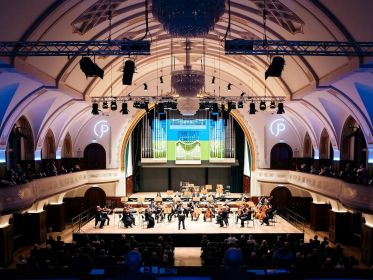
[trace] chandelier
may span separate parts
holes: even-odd
[[[179,111],[183,114],[188,115],[193,115],[199,109],[196,105],[198,100],[196,97],[203,87],[205,83],[205,75],[203,71],[196,70],[192,70],[192,67],[190,63],[190,55],[191,47],[189,39],[186,39],[185,45],[186,57],[186,63],[183,70],[173,71],[171,74],[171,84],[177,93],[181,98],[179,98],[178,107]],[[193,109],[195,111],[192,113]]]
[[[198,37],[207,35],[209,31],[213,29],[216,23],[223,14],[225,9],[225,0],[152,0],[152,11],[153,15],[163,26],[167,32],[176,37]]]

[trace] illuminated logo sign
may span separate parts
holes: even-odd
[[[94,127],[94,133],[97,137],[101,138],[108,132],[110,128],[107,121],[106,120],[102,120],[102,121],[97,122]]]
[[[277,119],[273,121],[270,126],[270,130],[272,135],[277,137],[278,135],[286,129],[285,123],[285,119]]]

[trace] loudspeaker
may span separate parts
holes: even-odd
[[[265,79],[267,79],[269,77],[280,77],[284,67],[285,61],[282,57],[277,57],[274,57],[271,64],[265,73]]]
[[[122,81],[123,85],[132,85],[132,81],[135,68],[135,62],[131,60],[127,60],[123,69],[123,77]]]

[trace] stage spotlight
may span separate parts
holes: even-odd
[[[125,63],[123,70],[123,74],[122,83],[124,85],[132,85],[133,73],[134,75],[135,67],[135,62],[131,60],[127,60]]]
[[[146,102],[144,102],[144,108],[146,111],[146,113],[149,113],[149,104],[146,100]]]
[[[270,109],[275,109],[276,107],[275,101],[272,100],[270,103]]]
[[[99,115],[98,102],[97,104],[96,102],[92,104],[92,109],[91,113],[94,115]]]
[[[280,77],[284,67],[285,62],[284,58],[277,56],[273,58],[272,62],[268,68],[265,73],[265,79],[267,79],[269,77]]]
[[[143,85],[144,85],[144,91],[147,91],[148,90],[148,86],[145,82]]]
[[[217,103],[213,103],[212,108],[212,114],[214,115],[218,115],[219,114],[219,110],[218,105]]]
[[[230,93],[232,85],[230,82],[227,86],[227,91],[229,91]]]
[[[210,83],[215,84],[215,76],[213,76],[212,81],[212,82]]]
[[[83,57],[80,61],[80,67],[83,73],[85,74],[87,78],[90,77],[100,77],[102,80],[104,76],[104,70],[103,70],[95,63],[88,57]]]
[[[230,113],[232,109],[236,109],[236,103],[232,102],[233,101],[228,101],[228,113]]]
[[[163,84],[164,83],[163,78],[163,76],[160,76],[160,83]]]
[[[266,102],[265,101],[261,101],[259,107],[261,111],[267,110],[266,109]]]
[[[241,101],[239,101],[238,104],[238,108],[243,108],[244,106],[243,102]]]
[[[209,109],[207,105],[206,107],[206,103],[202,102],[199,104],[199,109],[202,110],[208,110]]]
[[[110,108],[112,111],[116,111],[117,109],[117,104],[115,99],[113,100],[112,100],[110,104]]]
[[[278,107],[277,114],[281,114],[285,113],[284,106],[284,105],[281,101],[279,104],[278,102]]]
[[[122,114],[123,115],[128,114],[128,104],[125,102],[123,102],[122,105],[122,107],[120,111]]]
[[[102,109],[108,109],[109,105],[108,107],[108,103],[105,99],[105,101],[103,101]]]
[[[250,104],[249,110],[249,114],[255,114],[257,111],[255,105],[254,101],[253,103],[252,101]]]
[[[141,103],[139,101],[135,101],[133,104],[133,107],[139,109],[141,109]]]
[[[164,104],[162,103],[158,103],[157,106],[157,112],[159,115],[164,114],[165,114],[164,108]]]
[[[241,97],[243,97],[245,94],[245,92],[242,92],[240,96]]]

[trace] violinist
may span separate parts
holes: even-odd
[[[238,223],[238,221],[244,214],[246,207],[243,205],[241,205],[238,210],[237,213],[236,219],[236,223]]]
[[[191,198],[187,204],[187,206],[184,210],[186,215],[187,218],[188,216],[188,214],[193,212],[194,210],[194,204]]]
[[[272,206],[270,205],[269,205],[265,215],[262,220],[261,226],[262,225],[265,223],[268,227],[269,225],[269,220],[272,219],[273,219],[274,215],[274,210]]]

